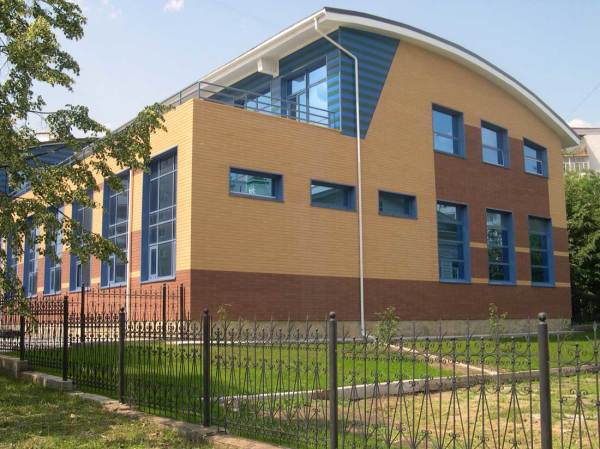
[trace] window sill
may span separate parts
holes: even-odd
[[[489,161],[482,160],[482,163],[487,165],[491,166],[508,170],[510,169],[510,166],[497,164],[492,162],[487,162]]]
[[[532,287],[547,288],[553,288],[555,287],[555,283],[542,283],[532,282],[531,285]]]
[[[255,195],[241,193],[233,192],[229,192],[230,197],[234,197],[252,199],[265,201],[272,202],[276,202],[283,203],[283,199],[282,199],[275,197],[271,197]]]
[[[433,151],[438,154],[461,159],[466,159],[466,156],[463,154],[448,153],[443,151],[434,149]]]
[[[488,285],[499,286],[515,286],[517,285],[516,282],[512,281],[490,281],[492,280],[488,281]]]
[[[460,280],[444,279],[440,279],[439,282],[443,284],[447,284],[464,285],[468,285],[472,284],[471,280],[469,279]]]
[[[119,283],[107,285],[100,286],[100,289],[104,289],[117,288],[123,287],[127,285],[126,281],[122,283]]]
[[[176,280],[176,276],[167,276],[169,277],[156,278],[143,280],[139,283],[142,285],[148,284],[163,283],[172,281]]]
[[[413,220],[417,220],[417,218],[416,216],[404,215],[398,215],[389,213],[381,212],[380,210],[379,214],[380,216],[396,218],[403,219]]]
[[[524,174],[534,176],[540,178],[548,179],[548,175],[544,174],[534,173],[536,172],[531,172],[524,170]]]

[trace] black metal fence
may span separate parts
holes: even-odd
[[[31,317],[0,316],[0,352],[7,352],[28,360],[32,367],[71,379],[80,388],[100,392],[152,413],[215,426],[236,434],[299,448],[551,448],[600,448],[599,345],[596,326],[587,333],[549,335],[544,315],[531,325],[530,333],[510,336],[499,333],[496,326],[491,335],[475,336],[467,328],[461,336],[423,336],[416,332],[379,332],[368,338],[351,336],[333,314],[323,322],[290,323],[231,321],[221,312],[213,320],[207,311],[196,318],[184,309],[184,289],[163,288],[156,292],[133,292],[131,297],[88,290],[72,298],[41,298],[31,302]]]

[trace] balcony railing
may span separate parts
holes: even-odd
[[[289,100],[273,97],[268,94],[219,85],[202,81],[198,81],[165,100],[163,104],[170,106],[180,105],[190,99],[196,98],[261,113],[290,119],[315,125],[339,129],[339,113]]]

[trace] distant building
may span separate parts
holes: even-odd
[[[574,147],[567,148],[563,150],[563,162],[565,172],[581,172],[589,170],[600,171],[600,127],[588,127],[584,128],[573,128],[573,131],[581,137],[580,144]]]

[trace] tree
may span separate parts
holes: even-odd
[[[30,185],[31,194],[25,199],[0,191],[0,236],[9,241],[12,254],[20,256],[32,228],[40,229],[35,244],[60,238],[72,254],[85,260],[92,255],[104,261],[114,252],[124,259],[124,254],[111,242],[98,235],[85,230],[77,221],[58,212],[61,206],[76,202],[87,207],[99,207],[88,195],[89,190],[98,190],[97,178],[104,178],[111,188],[118,189],[121,182],[113,175],[114,168],[146,169],[150,155],[150,136],[156,131],[164,128],[164,106],[155,104],[144,108],[133,120],[116,132],[112,132],[90,117],[86,106],[66,105],[60,110],[46,112],[44,99],[35,93],[35,88],[42,84],[71,90],[76,77],[79,73],[79,66],[72,56],[62,49],[59,39],[76,40],[82,38],[86,21],[79,6],[75,2],[64,0],[0,0],[0,170],[4,170],[9,181],[9,191],[26,183]],[[27,121],[36,115],[44,116],[50,133],[56,141],[64,143],[75,152],[71,163],[55,165],[44,163],[38,150],[40,143]],[[5,244],[0,251],[0,291],[12,298],[8,304],[22,304],[23,289],[18,278],[7,265],[7,250]],[[77,133],[91,137],[86,139],[76,138]]]
[[[581,321],[596,319],[600,316],[600,176],[592,171],[582,175],[574,173],[566,175],[566,195],[569,242],[574,319]]]

